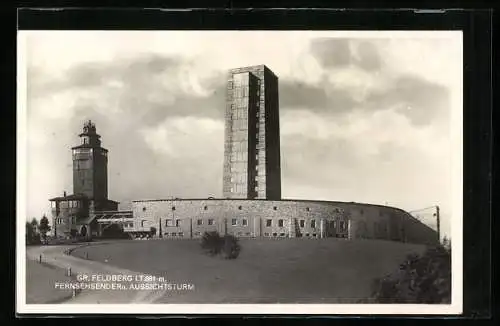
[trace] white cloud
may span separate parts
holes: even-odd
[[[156,153],[166,155],[177,158],[194,159],[201,156],[207,152],[221,152],[220,148],[223,141],[223,122],[219,120],[215,120],[206,118],[182,117],[171,117],[154,127],[144,128],[139,131],[142,135],[147,143]]]

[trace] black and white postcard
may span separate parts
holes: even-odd
[[[24,31],[18,31],[17,309],[19,313],[320,314],[457,314],[462,312],[462,35],[460,31],[83,31]]]

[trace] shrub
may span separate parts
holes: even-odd
[[[224,243],[223,248],[224,258],[227,259],[236,259],[238,256],[240,252],[241,248],[236,237],[232,235],[225,235],[223,239]]]
[[[222,254],[225,259],[234,259],[238,257],[241,250],[241,246],[239,245],[238,240],[235,236],[231,235],[224,235],[222,238],[217,231],[213,231],[211,232],[205,232],[201,240],[201,246],[204,251],[211,256]]]
[[[374,281],[372,294],[376,302],[381,303],[422,303],[426,304],[447,303],[451,303],[451,250],[443,246],[430,248],[421,256],[414,254],[408,255],[405,262],[400,265],[400,269],[395,273]]]
[[[202,249],[204,249],[206,253],[212,256],[219,254],[221,252],[224,241],[216,231],[212,231],[210,232],[205,232],[202,237],[201,241],[201,245]]]

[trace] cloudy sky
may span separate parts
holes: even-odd
[[[78,135],[86,119],[95,122],[105,148],[109,149],[109,197],[123,203],[122,208],[127,209],[132,199],[222,196],[223,122],[226,71],[235,67],[264,64],[279,76],[282,173],[282,196],[286,198],[351,201],[390,205],[410,210],[436,205],[441,205],[444,232],[449,231],[452,182],[452,113],[461,110],[462,50],[460,35],[442,33],[430,35],[414,34],[307,32],[86,32],[25,32],[25,51],[20,52],[26,71],[26,103],[27,133],[27,215],[34,218],[49,212],[48,198],[72,191],[72,167],[70,147],[79,144]]]

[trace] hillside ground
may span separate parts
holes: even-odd
[[[242,250],[238,259],[230,260],[205,255],[200,248],[198,240],[175,240],[121,241],[101,246],[92,246],[76,249],[73,255],[94,260],[122,268],[153,275],[165,277],[170,283],[178,284],[191,283],[196,287],[191,291],[166,291],[158,303],[355,303],[370,297],[372,281],[376,278],[393,272],[409,253],[423,253],[425,246],[378,240],[360,240],[352,241],[341,239],[328,238],[324,239],[252,239],[240,240]]]

